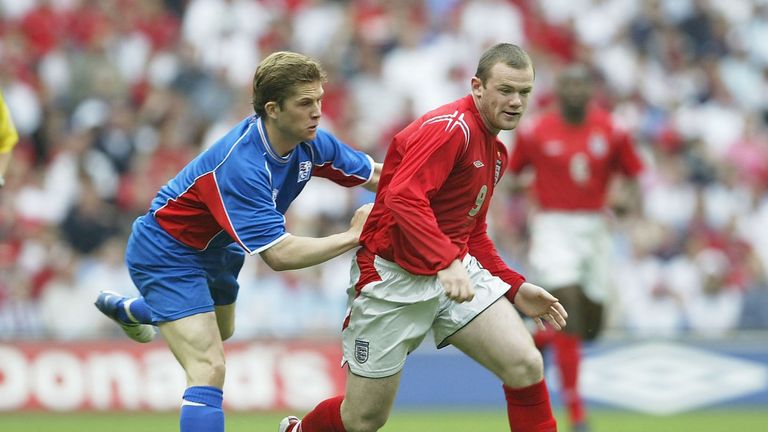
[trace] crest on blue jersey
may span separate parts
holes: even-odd
[[[311,173],[312,165],[312,161],[304,161],[299,163],[299,167],[298,178],[297,182],[300,182],[309,180]]]
[[[354,353],[355,359],[359,364],[363,364],[368,360],[369,356],[369,342],[356,339],[355,342]]]

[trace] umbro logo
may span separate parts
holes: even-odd
[[[479,160],[476,160],[473,164],[476,168],[480,168],[484,166],[483,162]]]

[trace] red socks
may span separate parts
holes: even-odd
[[[548,325],[547,325],[545,329],[537,329],[533,334],[533,339],[536,347],[541,351],[545,348],[549,346],[554,340],[558,333],[558,332]]]
[[[512,432],[557,432],[557,427],[556,422],[551,409],[549,397],[545,382],[543,379],[539,383],[523,388],[511,388],[505,385],[503,387],[507,403],[507,408],[510,427]]]
[[[346,432],[341,417],[341,404],[344,398],[343,396],[336,396],[320,403],[303,418],[299,426],[289,432]]]
[[[565,333],[558,333],[554,339],[553,343],[555,350],[555,359],[561,372],[562,391],[564,402],[567,407],[571,424],[577,424],[585,421],[585,414],[583,402],[578,391],[578,379],[581,355],[581,340],[576,336]]]

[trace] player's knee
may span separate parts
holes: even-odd
[[[211,369],[210,376],[209,378],[212,386],[223,388],[226,372],[226,367],[224,362],[222,358],[222,361],[218,361],[213,363]]]
[[[209,359],[189,366],[187,370],[189,385],[195,385],[212,386],[222,388],[224,383],[226,371],[226,369],[223,358],[214,360]]]
[[[532,346],[531,349],[527,349],[506,364],[501,376],[503,383],[511,387],[522,387],[531,385],[543,380],[543,359],[540,352]]]
[[[388,418],[388,412],[372,411],[367,413],[351,413],[343,418],[344,427],[347,432],[373,432],[377,431],[384,426]]]

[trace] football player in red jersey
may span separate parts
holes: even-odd
[[[611,120],[610,114],[591,104],[592,86],[589,70],[584,65],[570,65],[559,75],[557,85],[558,109],[545,113],[519,130],[508,168],[516,174],[529,167],[536,171],[532,186],[539,207],[530,224],[532,241],[529,259],[537,282],[552,292],[569,312],[569,325],[565,332],[539,331],[535,338],[538,347],[543,348],[551,344],[555,349],[556,364],[560,367],[563,393],[574,431],[588,431],[583,404],[577,388],[581,341],[595,339],[601,327],[610,265],[610,240],[606,220],[606,201],[615,173],[634,179],[642,169],[642,163],[632,144],[630,137]],[[637,197],[637,187],[631,182],[624,182],[621,189],[625,195]]]
[[[558,328],[565,325],[567,314],[556,298],[540,287],[530,283],[503,262],[487,234],[486,213],[495,188],[507,165],[506,147],[496,138],[500,130],[514,130],[525,111],[534,80],[534,67],[527,53],[515,45],[503,43],[493,46],[482,55],[476,74],[471,81],[471,94],[423,115],[396,135],[388,149],[374,207],[361,235],[361,248],[353,262],[348,314],[343,325],[343,361],[348,367],[346,394],[322,402],[302,420],[287,416],[280,425],[280,432],[349,431],[376,431],[385,424],[395,398],[405,360],[431,330],[438,348],[452,344],[499,377],[503,384],[511,429],[517,432],[556,431],[543,374],[543,359],[510,300],[525,314]]]

